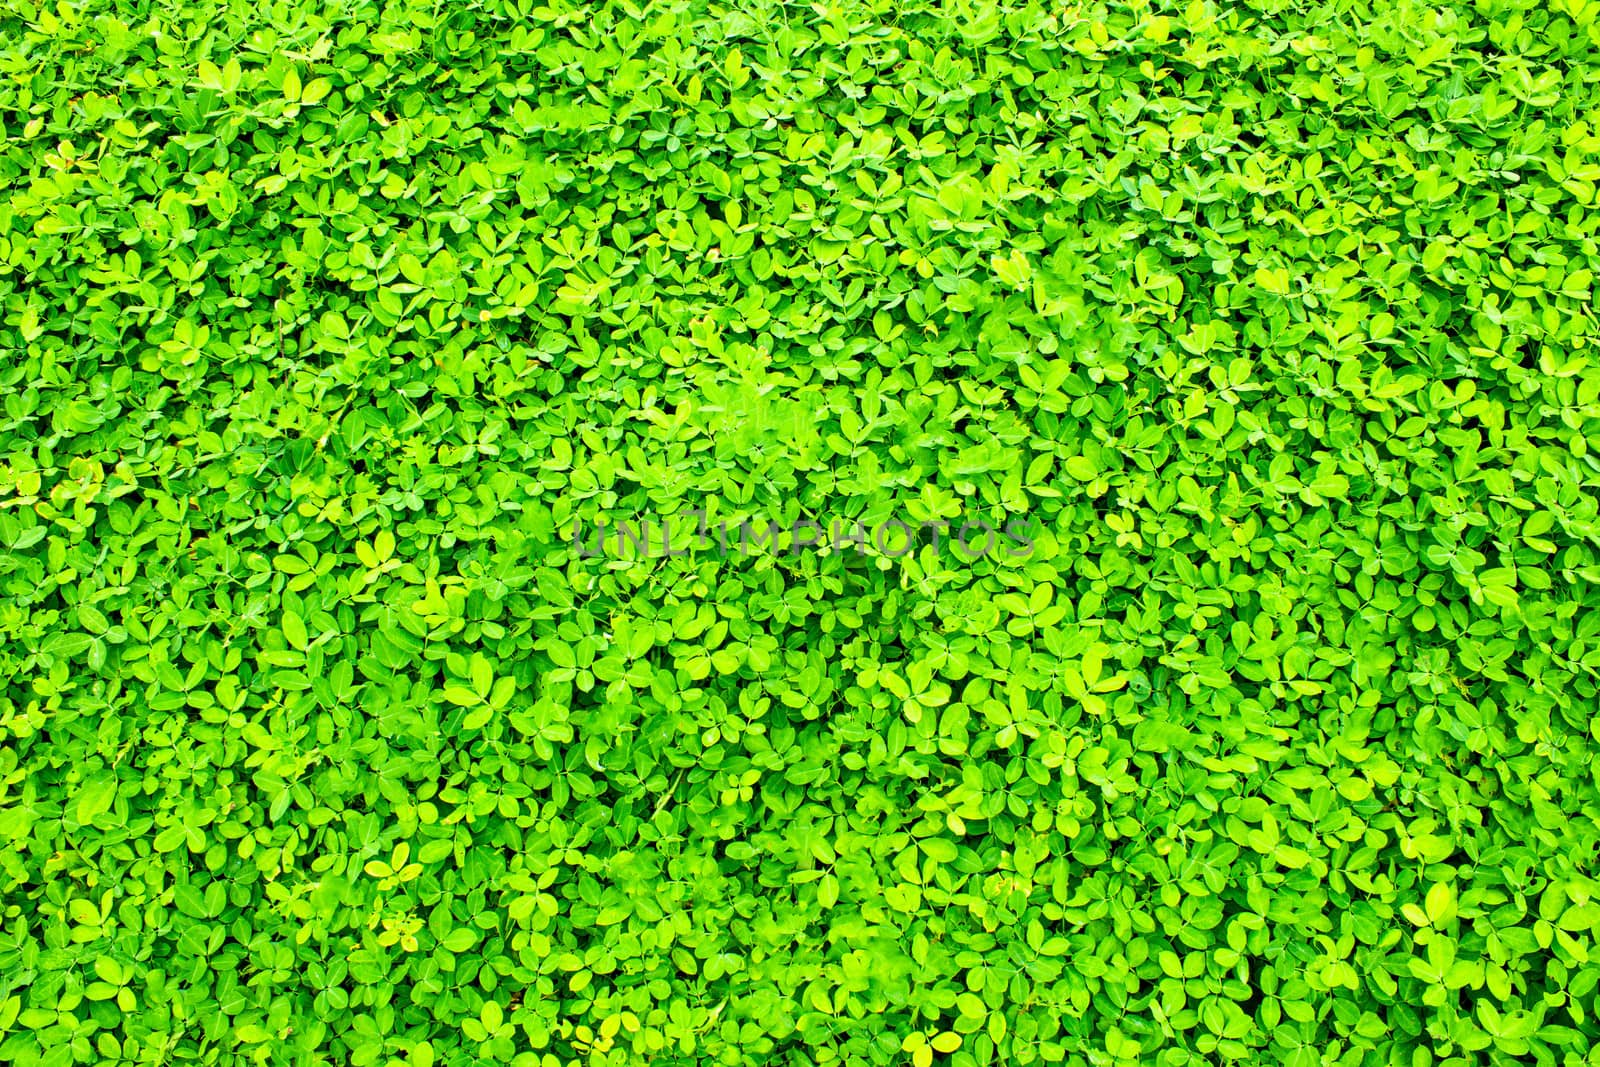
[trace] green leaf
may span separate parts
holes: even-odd
[[[1425,910],[1430,925],[1437,925],[1454,914],[1454,894],[1452,889],[1447,883],[1436,883],[1426,893]]]
[[[482,703],[482,699],[474,690],[458,685],[451,685],[444,688],[442,692],[445,699],[459,706],[469,707],[476,706]]]
[[[292,611],[285,611],[282,620],[282,627],[285,638],[291,648],[304,651],[308,646],[309,642],[307,630],[304,622],[298,614]]]
[[[88,825],[98,816],[110,810],[117,796],[117,783],[115,778],[109,775],[99,775],[85,784],[79,794],[76,811],[76,820],[81,825]]]

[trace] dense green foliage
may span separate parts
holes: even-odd
[[[0,40],[0,1061],[25,1064],[1178,1064],[1600,1064],[1600,808],[1594,719],[1600,654],[1600,374],[1592,276],[1600,256],[1600,1],[1124,3],[656,3],[6,0]],[[575,530],[702,513],[717,525],[902,521],[920,530],[909,555],[851,543],[664,556],[578,551]],[[1038,529],[1027,554],[965,553],[924,523],[973,519]]]

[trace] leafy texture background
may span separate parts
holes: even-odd
[[[1600,151],[1596,0],[1446,2],[614,4],[9,1],[0,18],[0,1061],[36,1064],[1008,1064],[1571,1065],[1600,1063],[1595,688],[1599,654],[1594,274]],[[702,512],[716,525],[907,521],[923,542],[901,557],[855,544],[648,559],[574,550],[575,528]],[[967,556],[921,523],[1034,523],[1030,554]]]

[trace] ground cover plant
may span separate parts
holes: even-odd
[[[1600,1064],[1597,506],[1600,10],[1597,0],[832,3],[6,0],[0,22],[0,1062],[24,1064],[788,1064],[1357,1065]]]

